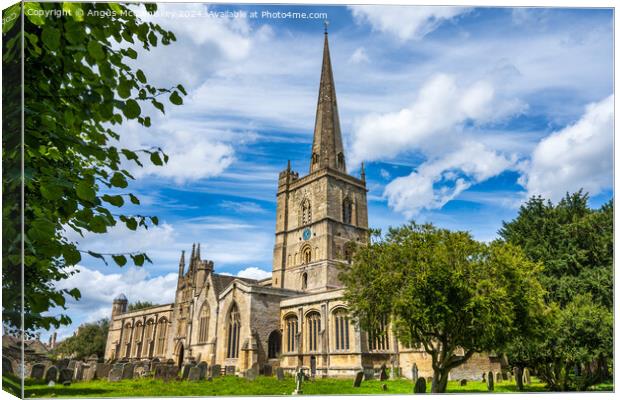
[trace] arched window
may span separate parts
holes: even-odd
[[[142,357],[152,357],[152,349],[154,325],[154,321],[151,319],[146,322],[144,337],[142,353]]]
[[[240,337],[240,315],[236,304],[233,304],[229,313],[228,322],[228,337],[227,354],[227,358],[238,358]]]
[[[310,200],[306,198],[302,201],[301,210],[301,221],[302,225],[304,225],[310,223],[312,218],[311,205]]]
[[[337,156],[337,165],[340,169],[344,167],[344,156],[342,152],[339,152]]]
[[[336,350],[349,350],[349,319],[347,311],[343,308],[339,308],[334,311],[333,315],[334,327],[334,342]]]
[[[286,318],[285,321],[286,328],[287,352],[292,352],[296,350],[296,339],[298,331],[298,317],[293,315]]]
[[[157,355],[162,356],[164,355],[166,342],[167,326],[168,324],[166,318],[161,318],[159,321],[157,330],[158,332],[157,347],[156,351]]]
[[[352,242],[346,242],[344,246],[344,259],[349,263],[351,263],[353,257],[354,243]]]
[[[318,351],[319,337],[320,332],[321,328],[321,318],[319,312],[312,312],[307,315],[306,320],[307,333],[308,343],[308,351]]]
[[[208,339],[208,328],[210,313],[209,309],[209,305],[205,302],[202,307],[200,315],[199,326],[199,336],[198,341],[202,343],[206,342]]]
[[[308,276],[306,272],[305,271],[302,275],[302,290],[305,290],[307,288],[308,280]]]
[[[368,340],[369,350],[374,351],[389,350],[389,342],[387,316],[384,316],[378,323],[375,329],[372,329],[368,334]]]
[[[268,358],[272,359],[276,358],[280,355],[282,338],[279,330],[273,330],[269,336],[268,341]]]
[[[352,222],[352,207],[353,203],[351,199],[347,196],[343,201],[342,214],[343,218],[343,222],[347,224],[351,224]]]
[[[313,153],[312,156],[312,164],[314,164],[318,163],[319,159],[319,155],[317,153]]]
[[[312,260],[312,251],[310,247],[308,246],[302,250],[302,263],[305,264],[309,264]]]
[[[134,346],[135,352],[135,358],[139,358],[141,354],[142,341],[143,325],[141,321],[138,321],[136,325],[134,336],[135,348]]]
[[[130,357],[131,343],[131,339],[132,327],[130,323],[126,323],[123,333],[123,337],[122,342],[123,343],[125,348],[124,357],[128,358]]]

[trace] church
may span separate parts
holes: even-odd
[[[350,261],[350,243],[365,244],[368,239],[367,191],[363,164],[359,178],[348,174],[341,135],[335,87],[326,31],[315,124],[308,174],[302,177],[289,166],[278,175],[274,249],[271,278],[257,280],[217,274],[213,262],[201,258],[200,244],[194,245],[188,258],[182,251],[178,268],[178,279],[174,303],[127,312],[128,299],[120,293],[113,301],[111,321],[105,355],[107,359],[147,360],[157,358],[161,360],[172,359],[179,367],[190,361],[205,361],[210,365],[220,365],[225,373],[244,375],[250,368],[262,372],[278,367],[291,374],[300,366],[315,376],[350,376],[361,370],[369,377],[385,365],[410,378],[414,362],[421,376],[433,376],[431,358],[421,348],[411,348],[398,341],[392,333],[388,319],[376,332],[365,332],[350,318],[347,305],[343,298],[344,289],[338,278],[339,266]],[[499,372],[501,368],[499,357],[476,353],[470,360],[452,371],[451,379],[482,379],[482,372]]]

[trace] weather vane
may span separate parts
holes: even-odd
[[[329,24],[329,20],[325,19],[327,20],[324,20],[324,25],[325,33],[327,33]]]

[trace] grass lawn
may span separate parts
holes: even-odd
[[[166,383],[160,380],[148,379],[125,380],[118,382],[99,381],[77,382],[67,387],[58,384],[52,388],[42,383],[30,380],[26,380],[25,397],[135,397],[145,396],[149,397],[164,396],[209,396],[224,395],[235,396],[268,395],[290,395],[295,387],[294,379],[290,376],[279,382],[275,377],[259,377],[254,381],[231,376],[224,376],[210,381],[193,382],[183,381],[173,381]],[[376,380],[364,381],[360,388],[353,388],[353,379],[343,379],[329,378],[303,383],[303,395],[332,394],[411,394],[413,386],[409,380],[403,379],[383,382]],[[462,388],[457,381],[450,381],[448,387],[448,393],[487,392],[486,384],[481,382],[470,382]],[[516,392],[515,382],[503,382],[495,385],[495,392]],[[546,391],[544,384],[533,378],[532,384],[525,387],[525,392],[535,392]],[[613,384],[602,384],[594,390],[613,390]],[[388,386],[386,392],[381,388],[384,383]],[[429,384],[426,391],[430,391]]]

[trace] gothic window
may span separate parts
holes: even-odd
[[[306,247],[304,250],[303,248],[302,257],[303,264],[308,264],[311,262],[312,258],[312,251],[310,247]]]
[[[343,218],[343,222],[347,224],[351,224],[352,222],[352,200],[348,197],[346,197],[343,201],[342,214]]]
[[[389,350],[389,342],[387,316],[384,316],[378,323],[375,328],[368,332],[368,340],[369,350],[374,351]]]
[[[317,153],[313,153],[312,156],[312,164],[317,164],[319,160],[319,155]]]
[[[228,335],[227,354],[227,358],[238,358],[240,337],[240,315],[236,304],[233,305],[229,313],[228,322]]]
[[[344,245],[344,256],[345,260],[349,263],[351,263],[353,255],[354,244],[351,242],[349,242]]]
[[[123,333],[123,338],[122,343],[124,344],[125,348],[124,357],[130,358],[131,342],[131,337],[132,327],[130,323],[126,323]]]
[[[338,168],[343,168],[344,164],[344,156],[342,152],[339,152],[337,156],[337,164]]]
[[[268,341],[268,358],[272,359],[276,358],[280,355],[282,338],[280,332],[277,330],[273,330],[269,336]]]
[[[301,221],[302,225],[310,223],[312,218],[311,205],[310,200],[306,198],[302,201],[301,212]]]
[[[319,336],[321,328],[321,318],[319,312],[312,312],[307,315],[306,319],[306,323],[308,343],[307,347],[309,351],[318,351]]]
[[[198,341],[202,343],[206,342],[208,338],[208,324],[210,315],[208,303],[204,303],[202,307],[200,315],[199,326],[199,336]]]
[[[152,319],[148,321],[147,322],[145,329],[144,339],[143,341],[144,343],[142,353],[142,357],[151,357],[152,355],[152,343],[154,326],[154,322]]]
[[[308,280],[308,276],[306,272],[305,271],[302,275],[302,290],[305,290],[307,288]]]
[[[285,319],[286,330],[287,352],[292,352],[296,350],[296,339],[298,331],[298,318],[295,316],[290,316]]]
[[[141,354],[141,342],[143,329],[143,325],[142,322],[138,322],[136,325],[134,336],[135,348],[135,358],[139,358]]]
[[[157,330],[158,334],[156,354],[162,356],[164,355],[165,350],[167,327],[167,321],[165,318],[161,318],[159,321]]]
[[[335,349],[338,350],[349,350],[349,318],[347,312],[344,308],[339,308],[333,312],[334,329]]]

